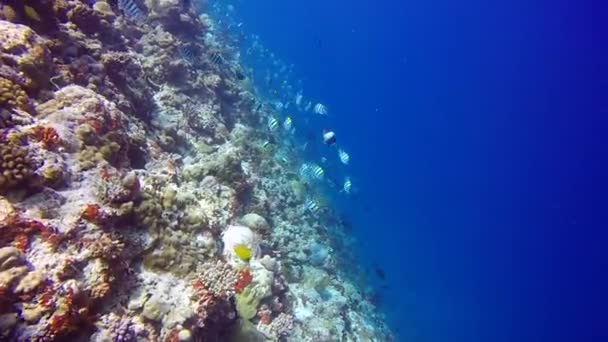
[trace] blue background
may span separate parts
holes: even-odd
[[[351,175],[361,191],[355,200],[338,203],[352,218],[355,236],[361,241],[357,254],[363,264],[378,265],[386,271],[389,289],[383,291],[382,308],[401,341],[608,341],[608,264],[607,260],[608,196],[606,192],[608,79],[605,67],[607,41],[598,4],[570,1],[449,1],[445,0],[383,1],[241,1],[237,6],[247,32],[259,34],[263,43],[284,60],[295,65],[296,74],[304,79],[305,94],[323,100],[333,113],[325,124],[338,132],[340,143],[347,146],[352,158]]]

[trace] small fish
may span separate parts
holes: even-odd
[[[349,164],[350,157],[348,153],[341,149],[339,149],[338,153],[340,161],[344,164],[347,165]]]
[[[310,101],[309,101],[304,109],[304,111],[308,112],[308,110],[309,112],[312,106],[312,102]]]
[[[310,169],[311,167],[309,164],[305,163],[303,164],[302,164],[299,170],[299,173],[301,177],[306,178],[308,177],[310,173]]]
[[[295,98],[295,104],[298,106],[300,106],[301,102],[303,98],[303,97],[302,93],[298,93]]]
[[[118,7],[121,12],[127,17],[131,20],[135,22],[141,22],[145,19],[146,15],[144,13],[137,5],[133,0],[118,0]]]
[[[283,123],[283,127],[286,131],[291,132],[293,123],[291,117],[287,116]]]
[[[277,119],[273,116],[271,116],[268,120],[268,127],[270,131],[275,131],[279,125],[279,123]]]
[[[349,177],[346,177],[343,186],[343,190],[346,194],[350,194],[352,187],[352,183]]]
[[[379,278],[384,280],[385,278],[385,273],[380,267],[376,267],[375,270],[376,274]]]
[[[213,52],[210,56],[209,60],[213,63],[213,64],[218,66],[223,64],[224,62],[224,60],[220,53],[216,52]]]
[[[320,210],[320,208],[318,204],[314,199],[310,198],[305,202],[305,207],[310,211],[315,214]]]
[[[192,64],[195,59],[195,55],[191,48],[190,48],[186,46],[182,46],[178,48],[178,52],[179,56],[187,62],[187,64]]]
[[[40,16],[34,8],[30,6],[26,5],[24,7],[24,12],[27,18],[28,18],[35,21],[40,22],[42,21]]]
[[[269,147],[270,146],[270,142],[267,140],[262,143],[262,148],[265,149]]]
[[[337,140],[336,135],[333,131],[323,130],[323,135],[322,135],[324,143],[329,146],[333,145],[335,144]]]
[[[249,261],[252,255],[252,251],[251,250],[247,245],[243,244],[238,244],[233,247],[233,249],[235,253],[241,260],[245,261]]]
[[[327,109],[324,104],[318,103],[314,106],[313,111],[315,113],[324,116],[328,115],[328,113]]]
[[[243,73],[241,69],[237,67],[234,67],[230,69],[237,80],[241,81],[247,78],[247,76]]]
[[[262,108],[263,104],[261,103],[260,103],[255,110],[257,112]]]
[[[312,165],[311,168],[312,176],[318,180],[323,179],[324,175],[324,171],[323,168],[318,165]]]

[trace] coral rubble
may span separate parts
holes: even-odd
[[[217,66],[215,52],[230,53],[225,42],[213,35],[212,19],[205,15],[199,16],[176,0],[117,1],[35,0],[27,10],[19,1],[1,5],[0,42],[0,340],[189,341],[224,341],[237,335],[246,340],[327,341],[391,341],[391,334],[358,287],[336,267],[342,257],[333,251],[325,228],[331,219],[315,217],[305,208],[302,183],[293,179],[294,169],[277,162],[260,148],[266,137],[253,109],[256,91],[242,81],[243,76]],[[250,252],[247,258],[239,257],[233,248],[240,244]],[[137,18],[127,12],[128,6],[138,6]]]

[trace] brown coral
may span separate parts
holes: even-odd
[[[25,149],[19,146],[7,143],[0,142],[0,191],[10,189],[27,183],[33,172],[32,164]]]
[[[10,108],[19,108],[25,110],[31,109],[30,101],[27,94],[20,85],[7,78],[0,77],[0,106],[6,106]]]
[[[95,239],[86,240],[85,242],[87,245],[87,249],[91,257],[95,258],[99,258],[110,261],[118,259],[123,252],[125,247],[125,244],[111,235],[104,232],[102,235]]]

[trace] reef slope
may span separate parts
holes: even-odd
[[[237,74],[238,63],[228,67],[214,63],[214,55],[235,53],[214,31],[213,20],[173,0],[126,1],[139,7],[143,18],[123,9],[123,3],[67,0],[54,1],[38,0],[24,5],[19,1],[0,2],[0,212],[0,340],[187,341],[387,341],[393,338],[375,308],[341,266],[353,261],[331,241],[347,237],[331,211],[319,216],[306,210],[297,173],[292,165],[276,161],[263,144],[267,137],[253,108],[257,100],[255,89]]]

